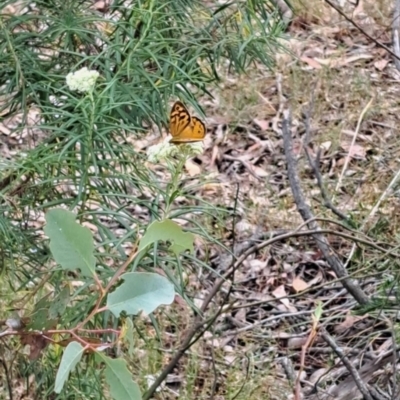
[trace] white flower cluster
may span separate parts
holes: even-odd
[[[86,66],[77,71],[69,73],[66,77],[66,82],[68,86],[71,91],[78,91],[82,93],[91,91],[94,87],[97,79],[99,77],[99,73],[94,70],[89,70]]]
[[[204,147],[203,142],[197,142],[193,143],[190,143],[182,145],[181,144],[183,153],[189,157],[194,157],[203,153],[204,151]]]
[[[178,151],[176,146],[173,145],[168,142],[162,142],[155,145],[149,147],[147,151],[147,157],[148,161],[154,164],[165,160],[176,155]]]
[[[181,155],[188,158],[193,157],[197,155],[202,154],[204,150],[203,148],[203,144],[200,142],[185,144],[175,145],[165,141],[149,147],[147,151],[147,157],[148,161],[152,163],[156,163],[161,162],[168,159],[172,159],[173,156],[177,155]]]

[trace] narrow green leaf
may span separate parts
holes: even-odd
[[[172,303],[175,295],[174,286],[164,277],[158,274],[137,272],[122,274],[123,283],[113,292],[108,295],[107,302],[107,307],[117,318],[123,310],[128,314],[135,315],[142,311],[149,314],[155,310],[159,305],[163,304],[167,305]]]
[[[106,365],[105,372],[105,377],[110,389],[110,393],[114,400],[141,400],[142,398],[139,387],[132,379],[132,375],[128,368],[125,360],[121,359],[113,359],[101,353],[96,353]]]
[[[189,250],[192,254],[193,250],[194,235],[191,233],[183,231],[180,226],[171,220],[167,219],[162,221],[155,221],[149,225],[145,234],[141,240],[139,246],[139,252],[149,245],[160,240],[167,242],[171,242],[173,244],[168,248],[177,255],[186,250]]]
[[[128,346],[128,353],[131,357],[133,356],[134,348],[134,347],[133,324],[132,319],[129,317],[125,319],[125,325],[124,327],[125,331],[125,335],[123,339],[127,342]]]
[[[59,369],[58,369],[55,383],[55,387],[54,391],[57,393],[60,393],[69,374],[75,367],[80,360],[82,356],[84,349],[78,342],[71,342],[65,349],[62,358]]]
[[[67,210],[59,209],[53,209],[46,213],[46,225],[44,229],[45,234],[50,237],[50,249],[55,260],[63,269],[72,270],[80,269],[83,275],[92,277],[95,273],[95,264],[96,260],[94,256],[94,247],[92,234],[89,229],[82,226],[75,222],[76,215]]]

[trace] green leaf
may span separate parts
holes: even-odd
[[[30,317],[30,321],[27,326],[27,330],[45,330],[53,328],[57,325],[57,319],[52,317],[50,319],[50,313],[49,311],[52,303],[52,299],[50,299],[52,293],[49,293],[43,297],[35,304],[34,309]]]
[[[44,308],[36,311],[30,316],[30,322],[27,326],[27,329],[36,331],[39,330],[45,330],[53,328],[55,328],[57,324],[58,320],[54,318],[55,319],[50,319],[49,316],[49,310],[48,308]]]
[[[57,372],[54,391],[57,393],[60,393],[69,374],[75,367],[80,360],[84,352],[84,348],[77,342],[70,342],[64,351],[60,366]]]
[[[53,319],[58,317],[62,315],[66,309],[68,304],[70,301],[70,291],[68,286],[65,286],[64,288],[50,304],[49,311],[49,318]]]
[[[172,303],[175,295],[174,286],[164,277],[157,274],[137,272],[123,274],[121,278],[125,280],[114,292],[109,294],[107,300],[107,307],[117,318],[123,310],[128,314],[135,315],[142,311],[149,314],[155,310],[159,305],[163,304],[167,305]]]
[[[45,234],[50,237],[50,249],[56,262],[61,265],[62,269],[73,270],[80,269],[83,275],[92,277],[95,273],[95,264],[96,260],[93,254],[94,250],[93,237],[89,229],[82,226],[75,222],[76,216],[71,212],[61,209],[53,209],[46,213],[46,225],[44,229]]]
[[[169,249],[177,255],[186,250],[188,250],[192,253],[194,249],[193,247],[194,235],[191,233],[183,231],[180,226],[171,220],[167,219],[162,221],[155,221],[149,225],[145,234],[141,240],[139,246],[139,251],[144,250],[147,246],[160,240],[173,243],[169,248]]]
[[[125,360],[121,359],[112,359],[101,353],[97,353],[97,356],[106,364],[105,373],[105,377],[110,389],[110,393],[114,400],[141,400],[142,398],[138,384],[132,380],[132,375],[128,368]]]

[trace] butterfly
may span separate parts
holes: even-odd
[[[206,132],[206,127],[204,123],[198,118],[190,115],[184,104],[179,101],[176,101],[171,110],[170,117],[170,131],[173,139],[169,142],[176,144],[189,143],[201,141],[204,139]]]

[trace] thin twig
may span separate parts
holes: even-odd
[[[334,214],[342,220],[347,222],[347,223],[351,224],[351,218],[335,207],[329,197],[324,185],[322,175],[319,168],[320,160],[321,149],[318,150],[315,161],[312,160],[309,154],[308,149],[305,149],[306,154],[317,181],[317,184],[320,190],[321,195],[324,203],[323,204],[326,208],[330,209]]]
[[[135,248],[130,254],[128,258],[112,277],[108,283],[105,289],[102,289],[102,291],[99,295],[98,299],[94,307],[89,315],[81,322],[77,325],[76,329],[78,330],[84,326],[92,317],[100,311],[105,311],[99,308],[104,298],[108,293],[112,287],[117,281],[129,265],[134,259],[138,253]]]
[[[391,318],[385,318],[386,320],[387,325],[390,327],[392,343],[393,356],[392,360],[393,362],[392,368],[393,366],[392,379],[393,383],[392,388],[392,399],[395,400],[397,397],[398,399],[397,386],[396,378],[397,374],[397,365],[398,359],[397,361],[396,342],[396,338],[397,336],[393,322]]]
[[[317,334],[318,330],[318,324],[322,314],[322,308],[320,304],[319,304],[316,309],[312,316],[312,326],[306,342],[302,347],[301,354],[300,366],[295,384],[295,400],[300,400],[302,396],[301,395],[301,388],[300,383],[301,375],[303,371],[305,363],[305,357],[306,351],[312,344]]]
[[[237,263],[243,262],[248,256],[263,249],[264,248],[273,244],[280,241],[292,238],[300,237],[305,236],[312,236],[317,233],[324,234],[329,234],[334,235],[363,244],[370,246],[382,252],[386,255],[390,255],[398,258],[400,254],[383,248],[372,242],[362,239],[340,232],[328,229],[322,229],[318,228],[314,230],[301,231],[298,227],[295,231],[291,231],[287,233],[277,236],[262,242],[254,245],[246,249],[241,256],[237,259]],[[307,224],[320,220],[317,218],[313,218],[305,222]]]
[[[368,384],[366,386],[371,394],[374,400],[388,400],[387,396],[384,396],[377,392],[377,390],[372,386]],[[398,398],[392,397],[393,400],[395,400]]]
[[[352,149],[358,136],[359,131],[361,126],[361,124],[366,113],[370,107],[372,103],[374,98],[372,97],[362,111],[359,117],[354,135],[349,149],[343,166],[342,171],[336,186],[335,191],[336,192],[337,192],[341,185],[344,174],[347,169],[351,156]]]
[[[311,100],[307,111],[306,112],[304,124],[305,124],[305,134],[303,142],[303,145],[306,156],[316,178],[318,187],[319,187],[322,198],[324,202],[324,206],[329,209],[337,216],[344,221],[351,222],[349,217],[347,216],[334,206],[329,197],[325,188],[319,166],[320,162],[321,149],[318,149],[317,154],[315,160],[313,160],[310,153],[308,149],[311,138],[311,116],[314,108],[316,87],[314,87],[311,93]],[[316,85],[320,82],[318,81]]]
[[[256,174],[253,170],[253,169],[252,165],[248,162],[244,160],[239,157],[234,157],[225,154],[222,158],[230,161],[234,161],[239,162],[247,169],[250,174],[258,180],[260,180],[262,179],[258,176]]]
[[[328,4],[347,20],[349,22],[359,30],[362,34],[368,38],[378,46],[384,49],[396,59],[400,60],[399,56],[388,47],[386,46],[370,35],[354,21],[350,18],[339,8],[329,0],[323,0]]]

